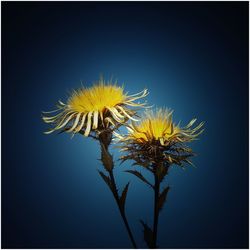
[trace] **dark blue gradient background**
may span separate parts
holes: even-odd
[[[80,87],[80,81],[89,86],[102,73],[107,79],[113,76],[126,85],[126,89],[131,94],[148,87],[150,94],[147,99],[150,104],[169,107],[175,110],[174,119],[184,124],[194,117],[206,122],[206,132],[192,146],[198,154],[193,160],[197,168],[188,167],[185,171],[177,167],[172,169],[166,181],[172,188],[160,218],[159,229],[159,244],[161,248],[248,248],[248,2],[198,3],[123,3],[28,3],[2,2],[2,248],[131,248],[130,243],[123,224],[110,192],[98,175],[97,170],[102,168],[99,161],[99,147],[96,142],[77,135],[71,140],[69,134],[44,136],[43,132],[48,128],[41,120],[41,111],[51,110],[58,99],[66,100],[67,94],[71,89]],[[125,164],[116,168],[115,172],[120,188],[131,179],[127,203],[128,218],[139,246],[145,248],[139,218],[152,223],[152,191],[132,176],[122,172],[130,166]],[[117,150],[113,150],[116,158],[120,155]]]

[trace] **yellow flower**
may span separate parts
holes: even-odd
[[[115,133],[116,136],[122,144],[122,151],[126,151],[128,154],[122,157],[123,160],[132,159],[141,164],[161,162],[165,162],[169,164],[175,163],[181,165],[183,161],[190,163],[187,158],[194,155],[191,149],[186,147],[183,143],[195,140],[203,131],[203,122],[192,128],[197,119],[192,119],[186,127],[181,127],[173,123],[172,115],[173,111],[166,109],[159,109],[154,112],[152,110],[146,111],[144,117],[138,124],[133,123],[127,126],[128,134],[124,136]]]
[[[125,122],[129,119],[137,120],[131,116],[135,115],[135,111],[129,107],[142,107],[146,104],[133,102],[148,95],[148,91],[146,89],[139,93],[132,95],[124,94],[124,88],[116,85],[116,83],[109,82],[107,83],[101,78],[95,85],[89,88],[82,87],[81,89],[75,90],[69,98],[66,104],[60,101],[57,105],[58,109],[50,112],[44,112],[45,114],[54,113],[55,111],[55,115],[51,116],[44,115],[43,118],[44,122],[53,124],[55,126],[50,130],[44,133],[48,134],[54,132],[54,131],[63,129],[68,132],[81,133],[88,137],[91,131],[100,131],[110,127],[111,126],[116,126]]]
[[[162,145],[164,145],[164,141],[167,141],[172,135],[177,133],[178,131],[179,133],[179,129],[177,126],[173,126],[172,119],[172,112],[164,111],[160,109],[160,110],[157,111],[155,115],[152,111],[147,111],[145,115],[146,116],[138,125],[132,124],[131,127],[130,132],[130,136],[136,140],[141,143],[151,141],[158,140],[160,141]]]

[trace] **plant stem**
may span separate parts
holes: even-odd
[[[109,174],[110,180],[111,182],[112,192],[116,202],[119,209],[119,211],[124,223],[130,239],[134,248],[137,248],[137,246],[133,236],[127,220],[125,212],[125,209],[122,209],[118,192],[114,176],[113,171],[113,166],[111,169],[107,170],[107,168],[105,167],[105,163],[106,162],[102,161],[103,165],[108,172]],[[111,141],[112,135],[111,133],[103,133],[99,138],[100,144],[102,144],[104,146],[107,153],[107,154],[111,156],[109,152],[109,146]],[[111,157],[113,165],[114,167],[114,163],[112,157]]]
[[[113,194],[120,212],[122,218],[128,233],[130,239],[134,248],[137,248],[136,243],[133,236],[128,223],[125,212],[126,211],[122,210],[119,200],[119,198],[114,177],[113,172],[113,170],[112,169],[109,173],[112,185],[113,185],[114,189]]]
[[[155,181],[154,190],[154,216],[153,233],[153,248],[157,248],[157,236],[158,220],[159,216],[158,201],[159,197],[160,183],[158,177],[156,173],[156,168],[155,166],[154,177]]]

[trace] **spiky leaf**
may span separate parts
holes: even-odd
[[[144,168],[149,169],[147,168],[151,165],[147,162],[145,162],[138,160],[131,165],[133,166],[137,166],[135,165],[143,167]]]
[[[162,163],[163,164],[159,164],[156,169],[156,173],[158,178],[160,182],[163,180],[166,175],[168,171],[168,168]]]
[[[135,170],[128,170],[124,171],[130,173],[134,175],[144,182],[145,183],[149,185],[151,187],[153,187],[151,183],[148,181],[146,179],[141,173]]]
[[[109,177],[107,176],[102,172],[98,170],[98,171],[100,175],[111,190],[113,193],[113,189],[111,181]]]
[[[140,221],[143,226],[144,239],[147,244],[148,247],[150,248],[154,248],[153,243],[153,232],[149,226],[141,220]]]
[[[157,207],[159,211],[163,208],[164,203],[165,203],[168,192],[170,189],[169,185],[168,187],[165,188],[160,194],[158,198],[158,200]]]
[[[129,181],[126,186],[124,188],[120,198],[120,205],[122,210],[124,211],[125,207],[126,198],[128,190],[129,185]]]

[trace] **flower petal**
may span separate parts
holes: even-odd
[[[80,112],[79,114],[77,114],[76,118],[73,125],[67,132],[71,132],[75,129],[78,124],[81,114]]]
[[[121,112],[122,112],[130,119],[134,121],[138,121],[138,120],[129,115],[125,110],[125,109],[118,105],[118,106],[115,107],[121,110]]]
[[[88,114],[88,118],[87,125],[84,135],[85,136],[87,137],[89,135],[91,128],[91,123],[92,113],[94,112],[90,111]]]
[[[87,113],[84,113],[82,117],[82,119],[80,125],[76,128],[75,133],[79,132],[82,128],[84,125],[85,120],[87,115]]]
[[[66,124],[67,126],[67,124],[73,117],[73,115],[74,117],[76,113],[75,112],[69,116],[60,126],[56,126],[55,129],[56,130],[57,130],[65,126]]]
[[[93,123],[93,127],[91,128],[96,129],[98,128],[98,111],[94,111]]]

